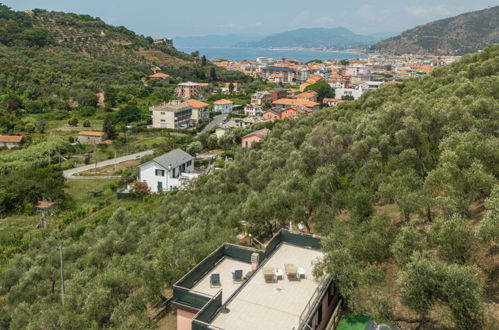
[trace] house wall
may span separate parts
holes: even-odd
[[[148,162],[139,167],[140,172],[139,177],[139,181],[146,182],[148,186],[152,193],[159,193],[158,188],[158,182],[161,182],[163,187],[163,191],[169,191],[175,188],[181,188],[181,182],[178,177],[173,177],[174,171],[176,176],[180,175],[180,166],[173,168],[171,172],[164,168],[153,162]],[[194,160],[192,160],[191,165],[186,167],[184,172],[188,173],[192,173],[194,170]],[[165,176],[156,176],[156,169],[160,169],[165,171]]]
[[[101,143],[104,141],[104,137],[85,136],[81,136],[81,134],[78,138],[79,143],[82,144],[91,144],[93,145]]]
[[[200,121],[209,119],[209,112],[207,107],[203,107],[205,108],[193,108],[192,111],[192,120],[198,122]]]
[[[10,142],[0,142],[0,147],[7,147],[9,149],[16,147],[19,147],[20,145],[20,143]]]
[[[271,112],[268,112],[264,113],[262,117],[267,120],[269,120],[280,119],[278,118],[280,117],[275,114]]]
[[[243,137],[242,140],[242,147],[245,148],[251,148],[251,147],[254,142],[258,142],[262,141],[262,138],[256,135],[251,135],[253,136]]]
[[[221,105],[215,104],[214,107],[214,111],[216,112],[220,112],[224,114],[227,114],[232,112],[233,105],[231,104],[225,104]]]
[[[159,111],[154,110],[156,111],[152,111],[152,124],[153,128],[175,128],[174,113],[170,111]]]
[[[192,321],[194,318],[196,314],[179,308],[177,308],[177,330],[191,330],[192,328]]]
[[[339,291],[334,287],[334,283],[331,283],[330,286],[322,298],[319,307],[322,308],[322,319],[320,323],[316,322],[318,321],[319,308],[317,310],[312,318],[312,329],[317,330],[324,330],[332,316],[333,312],[340,300]],[[329,293],[331,289],[333,293],[333,298],[329,304]]]

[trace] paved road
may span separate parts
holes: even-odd
[[[227,114],[219,114],[221,115],[216,115],[211,122],[207,124],[207,126],[198,133],[198,135],[204,133],[209,130],[217,126],[222,123]]]
[[[145,156],[152,155],[154,151],[152,150],[147,150],[147,151],[120,157],[84,166],[70,169],[63,171],[63,175],[65,179],[72,180],[90,180],[92,179],[103,180],[113,179],[117,177],[111,176],[77,176],[78,173],[84,172],[93,169],[100,168],[121,163],[127,161],[139,159]]]

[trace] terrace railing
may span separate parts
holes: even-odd
[[[312,314],[315,310],[316,306],[320,303],[320,300],[332,281],[332,277],[325,277],[315,291],[307,303],[305,307],[300,315],[299,320],[299,325],[298,330],[308,329],[307,325],[307,321],[311,318]]]

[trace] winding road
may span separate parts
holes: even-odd
[[[94,169],[108,166],[113,165],[132,160],[143,158],[145,156],[151,155],[155,152],[152,150],[145,151],[112,159],[92,164],[70,169],[63,171],[63,175],[65,179],[70,180],[106,180],[120,178],[115,176],[78,176],[79,173]]]

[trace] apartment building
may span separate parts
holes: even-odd
[[[191,105],[187,104],[161,104],[150,108],[152,115],[152,128],[159,128],[184,129],[189,127],[193,125],[192,114],[193,110]]]
[[[265,249],[261,250],[230,244],[223,245],[203,260],[173,286],[173,304],[177,312],[177,330],[191,329],[260,330],[321,330],[336,326],[341,314],[342,299],[330,276],[316,277],[313,273],[314,265],[325,257],[321,249],[321,239],[315,236],[281,230],[267,243]]]

